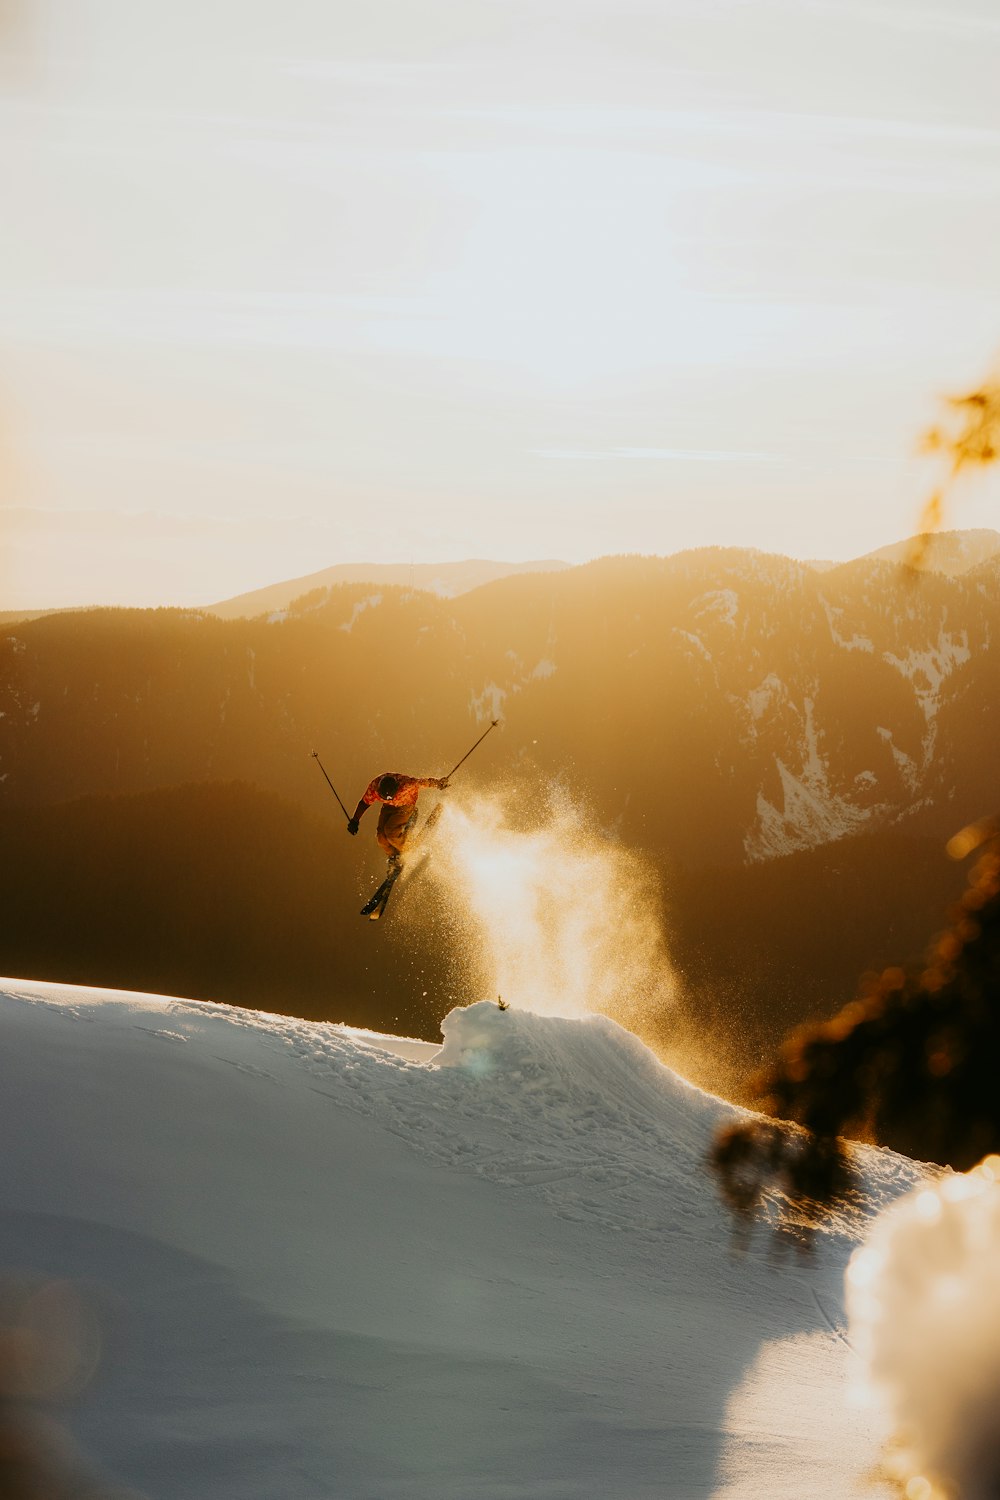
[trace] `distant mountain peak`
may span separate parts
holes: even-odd
[[[442,598],[453,598],[496,580],[516,574],[558,572],[566,569],[571,565],[559,560],[515,562],[478,559],[469,559],[456,562],[428,563],[355,563],[334,565],[311,574],[265,586],[206,607],[206,612],[221,618],[248,618],[283,610],[307,593],[344,584],[385,585],[407,587],[432,593]]]
[[[906,565],[918,557],[921,570],[952,576],[959,576],[1000,555],[1000,532],[986,528],[920,533],[910,538],[873,551],[860,560],[865,561],[884,561]]]

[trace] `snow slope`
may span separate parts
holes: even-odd
[[[800,1499],[860,1495],[881,1434],[848,1401],[857,1360],[844,1335],[843,1272],[856,1236],[845,1226],[824,1236],[812,1258],[779,1257],[763,1233],[740,1255],[703,1163],[712,1132],[731,1107],[685,1084],[613,1021],[551,1019],[483,1002],[445,1017],[443,1046],[163,997],[0,980],[3,1083],[0,1092],[0,1266],[77,1283],[101,1328],[103,1355],[96,1377],[61,1415],[93,1471],[153,1500],[481,1500]],[[868,1152],[864,1172],[874,1210],[914,1183],[918,1169],[890,1153]]]

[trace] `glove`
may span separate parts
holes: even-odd
[[[356,835],[359,830],[359,821],[355,817],[348,820],[347,829],[350,835]]]
[[[439,790],[448,790],[449,782],[448,778],[439,778],[436,783]]]

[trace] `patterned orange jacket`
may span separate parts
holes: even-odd
[[[420,789],[439,785],[439,778],[420,778],[408,776],[401,773],[380,773],[370,783],[359,804],[359,809],[364,809],[376,802],[382,802],[394,807],[408,807],[416,804]],[[378,787],[384,775],[392,775],[399,784],[399,789],[395,797],[386,800],[379,795]]]

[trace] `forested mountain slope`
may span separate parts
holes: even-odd
[[[428,887],[398,894],[389,921],[374,932],[356,913],[382,869],[370,818],[354,841],[309,752],[316,747],[349,808],[375,772],[445,773],[496,715],[504,725],[462,769],[452,794],[474,808],[481,793],[500,794],[512,820],[528,831],[561,807],[587,836],[644,857],[677,977],[677,1005],[629,1021],[659,1046],[711,1031],[728,1087],[737,1091],[788,1023],[834,1010],[852,994],[860,971],[913,957],[940,924],[963,876],[943,855],[943,842],[958,826],[996,807],[998,560],[951,579],[865,560],[824,572],[758,553],[712,550],[666,559],[613,558],[558,574],[508,577],[449,601],[400,588],[335,587],[280,618],[224,621],[192,611],[89,611],[9,627],[0,645],[0,833],[4,841],[0,967],[9,972],[276,1005],[292,1013],[433,1034],[457,991],[488,992],[478,931]]]
[[[1000,620],[1000,573],[995,562],[955,579],[863,560],[822,574],[781,557],[710,548],[665,559],[612,558],[560,573],[506,578],[450,601],[400,588],[339,587],[283,618],[223,621],[194,611],[95,611],[28,621],[7,632],[0,653],[0,795],[8,804],[38,804],[85,794],[127,793],[206,779],[246,779],[312,807],[321,788],[308,751],[318,748],[346,802],[352,803],[373,773],[390,768],[437,775],[448,769],[492,716],[505,719],[505,740],[466,774],[557,777],[592,816],[627,842],[701,863],[759,861],[876,828],[898,826],[939,837],[983,811],[993,793],[999,675],[994,642]]]

